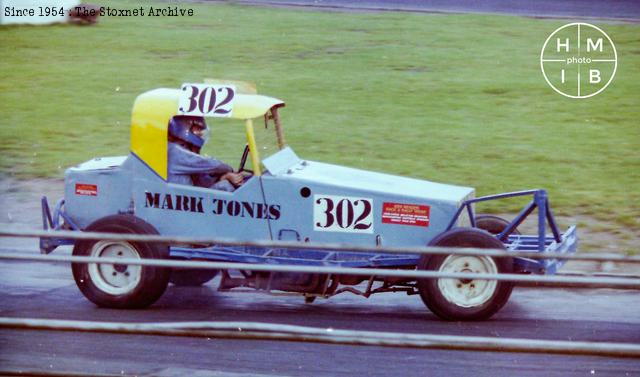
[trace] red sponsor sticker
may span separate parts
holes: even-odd
[[[430,207],[425,205],[406,204],[385,202],[383,204],[382,219],[382,223],[393,224],[406,225],[421,226],[428,227],[429,225]]]
[[[97,196],[98,192],[98,188],[97,185],[76,183],[75,188],[75,195],[93,196]]]

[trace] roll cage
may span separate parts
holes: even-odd
[[[132,154],[144,163],[157,175],[166,181],[168,176],[167,146],[168,124],[172,116],[184,114],[179,109],[180,98],[184,93],[179,89],[160,88],[145,92],[138,96],[133,105],[131,125],[131,143],[130,150]],[[256,142],[253,119],[263,117],[265,125],[272,120],[275,127],[278,148],[282,149],[285,145],[284,134],[278,111],[279,108],[285,106],[284,102],[276,98],[250,93],[236,92],[233,109],[229,118],[244,120],[248,155],[251,159],[253,174],[258,176],[262,173],[260,156]],[[243,162],[248,158],[244,157]]]

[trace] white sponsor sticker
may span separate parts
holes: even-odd
[[[373,233],[374,229],[373,220],[373,200],[368,198],[360,198],[325,195],[314,195],[314,231],[320,231],[362,233]]]
[[[230,117],[232,114],[234,102],[236,96],[235,87],[230,85],[219,86],[221,85],[193,84],[186,83],[181,86],[182,94],[179,101],[178,110],[181,115],[199,116],[220,117]]]

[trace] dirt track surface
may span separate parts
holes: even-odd
[[[0,226],[21,229],[41,229],[42,225],[40,200],[43,195],[47,195],[51,208],[63,195],[64,181],[55,179],[42,179],[22,181],[4,177],[0,179]],[[598,229],[606,228],[597,219],[581,217],[572,218],[557,218],[562,230],[572,224],[587,224],[586,228],[579,225],[579,251],[586,252],[608,252],[615,253],[621,250],[631,250],[640,248],[640,237],[631,229],[620,235],[614,235],[601,231],[594,231],[589,228]],[[572,272],[619,273],[640,275],[640,266],[624,264],[585,262],[569,262],[562,271]],[[31,239],[0,239],[0,249],[13,248],[37,250],[37,240]],[[523,231],[527,233],[533,231],[533,224],[525,224]],[[503,216],[509,218],[509,213]]]

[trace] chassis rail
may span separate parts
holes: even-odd
[[[517,273],[554,274],[566,260],[557,258],[541,259],[527,258],[518,254],[534,252],[538,253],[563,254],[575,253],[577,246],[576,227],[571,227],[563,235],[559,231],[548,201],[548,196],[545,190],[538,189],[480,197],[464,201],[449,224],[447,230],[453,228],[464,210],[468,212],[472,227],[477,227],[472,205],[480,202],[524,196],[533,196],[532,200],[498,236],[514,259],[514,268]],[[302,265],[311,266],[330,266],[360,268],[371,267],[394,268],[411,268],[419,262],[420,254],[391,254],[382,250],[378,252],[349,251],[344,249],[332,250],[303,247],[266,247],[241,245],[237,246],[210,244],[206,247],[182,247],[174,246],[170,248],[170,256],[179,259],[199,259],[227,262]],[[52,216],[46,197],[42,197],[42,217],[44,230],[81,230],[64,211],[64,200],[58,201]],[[538,235],[519,235],[511,233],[536,209],[538,209]],[[39,239],[41,252],[46,255],[61,245],[74,245],[74,240],[66,238],[43,238]],[[546,234],[547,223],[551,231],[551,235]]]

